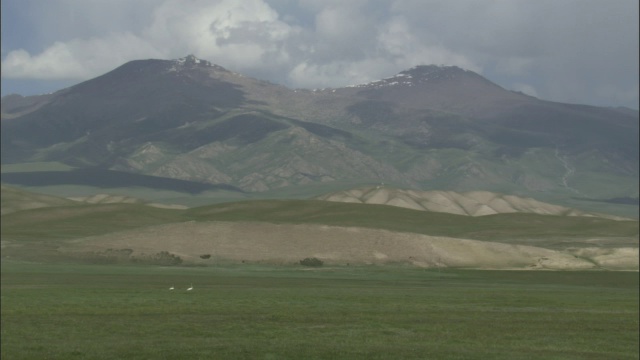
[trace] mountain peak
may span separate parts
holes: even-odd
[[[169,71],[178,71],[185,68],[206,67],[210,67],[216,70],[221,70],[226,71],[226,69],[218,65],[213,64],[209,61],[197,58],[194,54],[189,54],[189,55],[171,61],[172,65]]]
[[[417,77],[421,78],[425,80],[442,78],[446,78],[457,73],[461,73],[470,72],[470,71],[460,68],[456,66],[436,65],[418,65],[407,70],[400,72],[397,76],[408,76]]]
[[[195,56],[192,54],[190,54],[185,57],[180,58],[173,61],[175,62],[182,65],[197,65],[201,64],[205,66],[211,66],[211,63],[208,61],[199,59]]]
[[[474,73],[468,70],[465,70],[456,66],[434,65],[419,65],[403,71],[391,77],[363,84],[350,86],[348,87],[365,88],[379,88],[391,86],[413,86],[422,83],[433,81],[452,79],[456,77],[459,74]]]

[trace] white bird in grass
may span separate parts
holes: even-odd
[[[172,286],[168,289],[170,290],[174,290],[174,286]]]
[[[193,286],[191,283],[191,287],[190,287],[186,290],[189,291],[193,290]]]

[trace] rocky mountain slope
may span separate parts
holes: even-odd
[[[377,82],[339,89],[296,90],[247,77],[191,56],[176,60],[142,60],[129,62],[102,76],[43,97],[10,96],[2,98],[2,164],[57,161],[79,168],[99,168],[214,184],[227,184],[251,192],[317,184],[368,184],[386,182],[403,188],[466,191],[481,190],[537,197],[572,198],[638,197],[638,112],[606,108],[548,102],[506,90],[475,73],[455,67],[441,66],[418,66]]]

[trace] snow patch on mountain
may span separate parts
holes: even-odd
[[[199,59],[193,55],[188,55],[188,56],[170,61],[170,66],[167,71],[170,72],[179,72],[183,70],[198,67],[209,67],[218,70],[223,71],[227,71],[226,69],[218,65],[210,63],[210,61]]]
[[[363,84],[353,85],[346,86],[349,88],[362,88],[377,89],[385,87],[400,86],[414,86],[418,84],[433,81],[454,79],[460,73],[470,72],[469,70],[465,70],[455,66],[433,65],[419,65],[399,73],[391,77]]]

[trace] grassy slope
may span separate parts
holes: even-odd
[[[23,210],[55,206],[65,206],[76,205],[77,203],[71,200],[63,198],[37,193],[27,191],[2,184],[1,189],[2,195],[0,199],[1,214],[6,214]]]
[[[547,216],[528,214],[504,214],[480,217],[471,217],[440,213],[417,211],[395,207],[306,200],[268,200],[227,203],[183,210],[163,209],[137,204],[83,204],[3,186],[1,232],[4,257],[8,257],[38,260],[64,260],[56,249],[71,240],[89,236],[110,234],[135,229],[144,231],[145,227],[190,221],[206,222],[215,221],[248,222],[261,222],[281,224],[305,224],[356,227],[499,242],[535,246],[558,250],[579,247],[638,247],[638,221],[614,221],[598,218]],[[21,210],[21,205],[34,203],[34,199],[39,200],[39,206],[46,206],[37,209]],[[12,209],[14,213],[6,213],[5,209]]]
[[[127,359],[159,358],[174,359],[246,359],[257,358],[292,359],[425,359],[638,359],[638,273],[612,272],[524,272],[431,270],[385,267],[347,267],[321,271],[304,271],[297,267],[237,266],[198,268],[45,265],[2,261],[2,359],[56,358]],[[192,283],[195,291],[184,291]],[[168,291],[173,284],[177,290]]]
[[[63,260],[57,250],[59,246],[68,240],[94,235],[98,235],[153,225],[182,221],[180,210],[163,209],[135,204],[98,204],[96,205],[82,205],[44,208],[17,212],[2,216],[1,236],[3,243],[3,257],[8,257],[46,261],[56,261]]]
[[[43,239],[52,238],[67,239],[102,234],[170,222],[180,221],[180,212],[176,210],[156,208],[137,204],[89,204],[83,206],[61,207],[37,209],[7,215],[3,220],[3,230],[12,233],[11,238],[30,239]]]
[[[441,213],[418,211],[381,205],[367,205],[317,201],[287,200],[271,201],[249,201],[201,207],[188,210],[189,217],[199,220],[250,221],[262,221],[275,223],[310,224],[319,224],[339,226],[354,226],[433,235],[507,242],[518,240],[563,238],[615,237],[638,237],[638,221],[615,221],[597,218],[579,217],[549,216],[530,214],[501,214],[479,217],[472,217]]]
[[[27,172],[46,171],[69,171],[75,169],[68,165],[58,162],[32,162],[31,163],[3,164],[1,168],[2,173]]]
[[[513,240],[564,238],[615,237],[638,237],[638,221],[615,221],[597,218],[549,216],[530,214],[503,214],[480,217],[471,217],[449,214],[418,211],[381,205],[368,205],[306,200],[263,200],[228,203],[183,210],[162,209],[132,204],[105,204],[46,208],[23,211],[3,216],[2,235],[5,240],[69,239],[173,222],[192,221],[250,221],[297,224],[319,224],[337,226],[353,226],[423,234],[508,242]]]
[[[263,222],[281,224],[317,224],[337,226],[351,226],[421,234],[464,238],[524,245],[530,245],[557,250],[580,247],[638,247],[638,221],[623,222],[592,218],[546,216],[527,214],[505,214],[482,217],[470,217],[441,213],[432,213],[379,205],[369,205],[314,201],[290,201],[262,200],[222,204],[186,210],[163,209],[134,204],[106,204],[54,207],[26,210],[2,216],[1,234],[3,247],[2,252],[3,258],[29,259],[36,261],[76,261],[56,250],[71,240],[94,235],[101,235],[158,225],[191,221],[203,222],[216,221],[247,222]],[[594,239],[606,239],[598,243],[589,242]],[[88,257],[89,262],[100,261]]]

